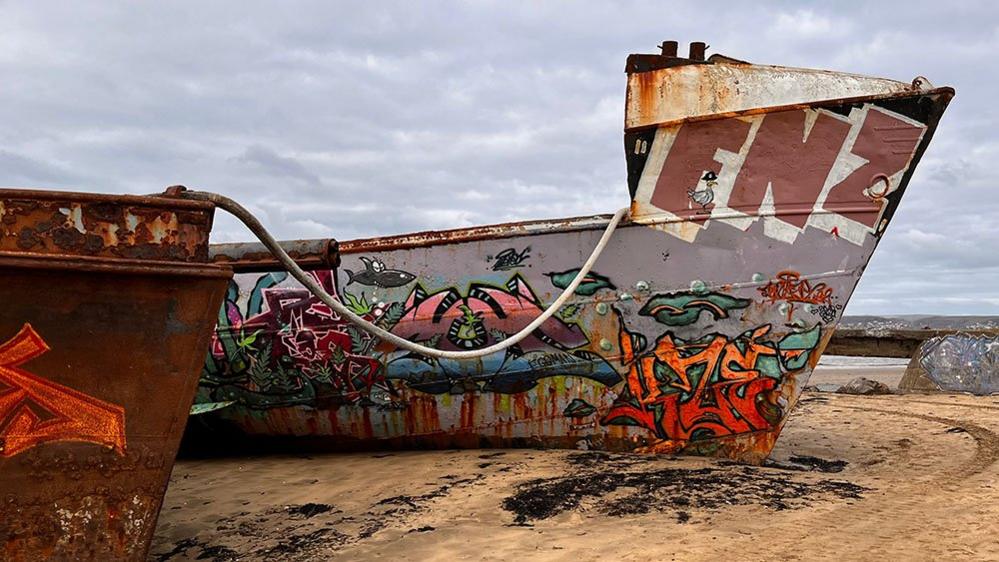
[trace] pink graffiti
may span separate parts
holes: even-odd
[[[479,283],[472,283],[464,296],[454,287],[428,295],[418,284],[406,300],[404,317],[399,325],[406,328],[405,337],[426,338],[432,335],[444,332],[439,349],[476,349],[497,343],[497,335],[516,333],[528,325],[545,307],[518,273],[503,286],[496,286]],[[588,339],[579,327],[551,318],[520,344],[523,350],[540,349],[550,346],[560,349],[573,349],[588,343]]]

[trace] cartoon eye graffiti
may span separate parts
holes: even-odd
[[[585,401],[579,398],[573,398],[571,402],[564,408],[563,415],[567,417],[581,418],[589,416],[597,412],[597,408]]]
[[[453,321],[448,330],[447,337],[450,342],[459,347],[465,349],[473,349],[484,346],[487,341],[487,332],[483,323],[483,314],[480,312],[474,312],[466,306],[459,306],[463,313],[463,315]]]
[[[720,293],[711,292],[706,294],[681,293],[659,294],[651,298],[639,312],[640,315],[654,317],[658,322],[671,326],[683,326],[695,323],[703,311],[710,313],[715,320],[727,318],[731,310],[749,307],[751,300],[738,298]]]

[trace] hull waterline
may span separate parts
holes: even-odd
[[[632,55],[630,59],[625,141],[633,217],[618,230],[572,301],[520,345],[476,361],[433,360],[394,349],[349,324],[255,254],[231,285],[201,382],[199,401],[219,409],[212,414],[259,444],[291,448],[542,446],[712,455],[759,463],[768,454],[833,332],[953,92],[877,79],[732,62]],[[607,218],[595,217],[485,227],[339,243],[339,265],[315,265],[311,274],[353,310],[397,334],[444,350],[472,350],[492,345],[529,324],[568,284],[602,233]],[[751,87],[769,78],[791,85],[768,98]],[[690,93],[710,77],[715,90],[710,104]],[[725,93],[724,78],[758,93]]]

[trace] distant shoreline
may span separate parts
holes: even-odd
[[[976,329],[999,328],[999,316],[985,315],[908,315],[890,315],[886,316],[866,315],[844,315],[838,327],[842,328],[871,330],[900,329],[936,329],[940,330],[953,329]]]

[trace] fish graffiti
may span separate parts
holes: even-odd
[[[819,340],[821,328],[817,325],[810,330],[788,334],[776,342],[763,339],[770,335],[773,326],[765,324],[731,338],[715,333],[691,340],[683,340],[668,332],[659,337],[651,351],[643,353],[633,346],[633,339],[626,329],[620,330],[621,363],[629,368],[624,387],[602,419],[601,424],[635,426],[647,429],[659,439],[669,441],[693,441],[775,428],[784,416],[779,387],[785,374],[803,369]]]
[[[609,278],[596,272],[590,271],[575,290],[575,295],[586,296],[591,296],[600,290],[604,289],[615,290],[616,288]],[[551,278],[551,283],[556,287],[562,289],[566,289],[573,281],[581,270],[577,268],[559,272],[552,272],[544,274]]]
[[[0,457],[12,457],[42,444],[66,441],[87,442],[110,448],[122,457],[126,454],[125,409],[118,405],[103,401],[68,387],[53,382],[23,369],[21,365],[48,352],[50,348],[30,324],[25,324],[13,338],[0,345],[0,383],[4,387],[0,392]]]
[[[702,294],[691,292],[680,292],[678,293],[658,294],[652,297],[638,313],[643,316],[652,316],[657,322],[670,326],[685,326],[697,322],[702,312],[707,312],[716,320],[727,318],[731,310],[746,308],[752,302],[748,299],[742,299],[716,292],[706,292]]]
[[[760,294],[772,303],[779,301],[806,303],[821,305],[830,304],[834,291],[824,283],[811,284],[808,280],[802,279],[798,271],[786,270],[778,273],[775,279],[770,281],[764,286],[759,288]]]
[[[365,269],[356,273],[348,269],[344,270],[348,278],[346,285],[350,285],[355,282],[362,285],[373,286],[384,288],[391,288],[404,286],[415,280],[416,276],[408,272],[396,269],[387,269],[385,263],[376,258],[360,257]]]

